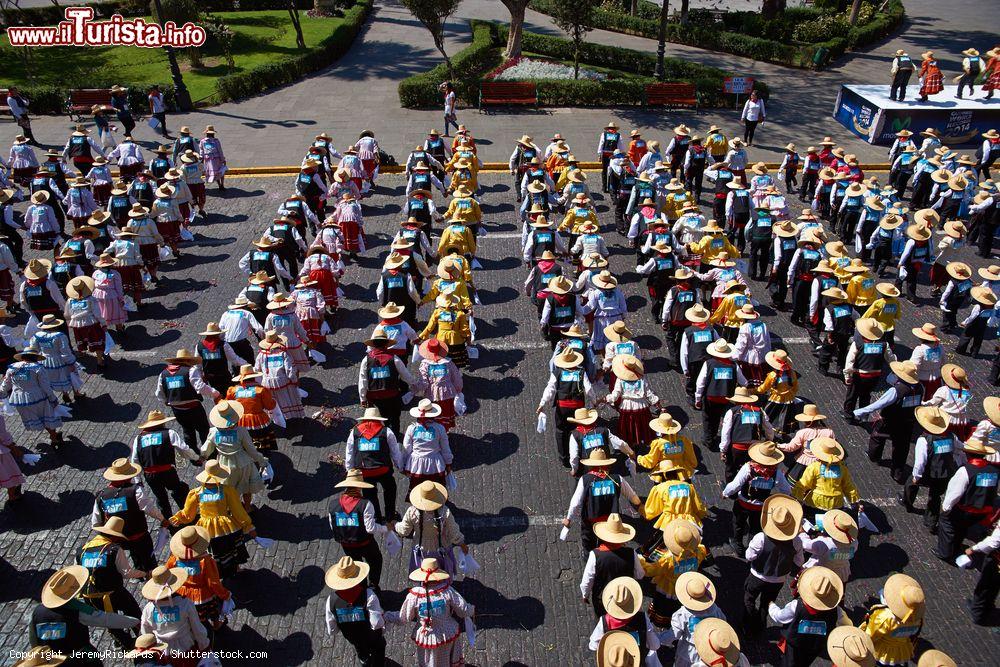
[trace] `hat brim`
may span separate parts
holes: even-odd
[[[364,561],[357,560],[353,561],[358,568],[358,573],[352,577],[342,577],[337,575],[336,571],[336,567],[332,567],[325,573],[324,582],[327,587],[335,591],[349,590],[360,584],[367,578],[370,572],[370,565]]]
[[[595,523],[592,529],[596,537],[603,542],[610,544],[625,544],[633,540],[636,535],[636,529],[628,524],[622,523],[624,533],[612,532],[606,521]]]
[[[141,593],[144,598],[154,602],[169,596],[176,593],[184,584],[188,578],[188,574],[185,569],[178,567],[170,568],[171,580],[169,584],[165,586],[150,579],[142,586]]]
[[[416,486],[409,492],[409,500],[412,505],[419,510],[424,511],[432,511],[440,508],[448,501],[448,493],[445,486],[437,482],[428,481]],[[434,498],[427,498],[421,495],[418,490],[422,485],[428,483],[433,485]]]
[[[129,461],[131,468],[130,472],[117,472],[110,468],[106,469],[103,474],[103,478],[109,481],[124,481],[133,479],[139,475],[142,471],[142,467]]]
[[[169,545],[170,551],[172,555],[179,559],[188,559],[199,558],[208,552],[210,540],[207,532],[202,526],[193,526],[197,534],[198,538],[192,545],[185,545],[181,540],[180,530],[170,538]],[[192,555],[187,555],[189,551]]]

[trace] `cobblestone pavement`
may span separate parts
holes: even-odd
[[[507,176],[485,175],[482,201],[489,234],[481,243],[482,269],[475,274],[483,304],[476,312],[482,354],[467,376],[470,415],[463,419],[453,440],[459,489],[455,495],[456,516],[483,570],[477,579],[458,582],[457,588],[478,607],[479,644],[466,656],[474,665],[592,665],[586,642],[594,621],[590,608],[581,603],[577,587],[583,564],[575,530],[567,543],[558,541],[559,526],[574,485],[556,461],[552,434],[536,434],[534,410],[546,377],[547,345],[540,340],[532,306],[520,294],[524,271],[518,258],[519,233]],[[233,179],[224,198],[211,191],[208,220],[196,225],[197,241],[171,266],[139,319],[130,325],[127,351],[118,352],[105,375],[92,375],[65,431],[71,441],[59,456],[22,430],[18,417],[7,421],[18,443],[44,454],[25,485],[29,499],[18,511],[0,511],[0,609],[0,651],[26,647],[26,617],[52,569],[69,562],[87,536],[94,491],[101,487],[100,471],[115,458],[126,455],[137,419],[157,403],[152,391],[165,354],[196,341],[196,332],[219,314],[243,282],[236,263],[290,188],[290,178]],[[255,517],[259,534],[278,541],[272,551],[251,547],[252,561],[231,583],[239,607],[232,628],[218,637],[221,649],[268,651],[267,665],[355,664],[344,641],[333,647],[323,631],[324,571],[341,553],[330,537],[325,512],[333,484],[344,474],[340,461],[349,421],[328,428],[298,425],[272,457],[277,477]],[[818,375],[802,332],[764,307],[767,324],[783,340],[803,377],[801,395],[818,402],[849,452],[852,471],[882,533],[867,540],[854,563],[855,580],[848,587],[846,607],[857,622],[889,573],[904,570],[924,582],[929,610],[921,644],[941,647],[966,665],[994,662],[985,651],[997,641],[996,630],[969,626],[960,604],[974,586],[976,573],[945,566],[931,555],[932,542],[915,515],[906,515],[895,502],[897,487],[862,455],[866,432],[837,418],[843,385]],[[375,322],[373,282],[399,218],[402,188],[399,177],[385,177],[376,196],[366,202],[366,221],[375,246],[348,270],[339,328],[325,364],[304,381],[310,408],[328,404],[348,418],[357,413],[356,370],[365,337]],[[700,438],[702,415],[688,408],[677,374],[665,370],[662,335],[649,321],[645,289],[617,235],[606,232],[615,248],[611,266],[623,279],[631,313],[628,322],[639,334],[653,385],[696,443]],[[736,616],[746,565],[724,546],[729,524],[728,501],[706,520],[706,540],[718,562],[708,573],[719,583],[724,611]],[[926,320],[939,321],[935,306],[925,297],[917,309],[907,305],[898,354],[907,356],[914,341],[908,329]],[[400,556],[386,562],[384,606],[391,611],[401,604],[405,564]],[[716,456],[701,453],[709,473],[697,476],[696,486],[709,505],[719,503],[721,467]],[[396,627],[388,632],[391,658],[412,666],[407,631]],[[968,369],[977,401],[992,390],[986,385],[987,364],[958,359]],[[745,643],[745,650],[756,665],[775,662],[773,644]],[[612,222],[603,202],[600,217],[607,230]],[[181,474],[189,481],[195,471],[189,466]],[[637,485],[643,494],[650,486],[643,478]]]

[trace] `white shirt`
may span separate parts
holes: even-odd
[[[594,550],[590,550],[579,587],[583,598],[589,600],[593,587],[596,574],[596,558]],[[633,557],[634,561],[633,570],[633,576],[637,581],[641,581],[645,577],[645,573],[638,555],[633,550]],[[621,548],[628,549],[626,546]]]
[[[1000,523],[996,523],[991,533],[982,540],[971,547],[971,550],[978,553],[990,554],[1000,550]]]
[[[635,513],[633,508],[639,504],[640,500],[623,476],[620,480],[620,499],[621,513],[630,516]],[[572,521],[574,517],[579,516],[585,499],[586,491],[584,484],[584,479],[581,477],[578,481],[566,515],[566,519]]]
[[[148,515],[158,522],[164,521],[164,516],[156,504],[152,494],[147,495],[143,493],[143,487],[136,485],[135,496],[138,505],[144,514]],[[92,527],[102,526],[106,523],[101,510],[101,500],[95,499],[91,517],[91,523]]]
[[[385,623],[384,612],[380,605],[379,601],[373,590],[369,588],[365,593],[365,602],[370,624],[373,630],[379,630],[385,627]],[[336,614],[333,610],[332,601],[336,593],[327,598],[325,609],[325,615],[327,632],[331,639],[331,645],[335,644],[338,634],[334,632],[337,626]]]
[[[741,116],[741,120],[757,121],[764,120],[766,114],[763,99],[759,99],[755,102],[749,99],[745,103]]]
[[[931,442],[928,438],[928,434],[924,432],[916,441],[914,455],[914,463],[912,471],[912,476],[914,480],[919,481],[922,477],[931,454],[930,450]],[[933,441],[946,440],[951,440],[952,454],[953,458],[957,466],[964,465],[966,458],[960,444],[956,438],[945,433],[938,436],[933,436]]]
[[[695,398],[696,402],[701,402],[708,384],[708,369],[709,365],[706,360],[701,369],[697,379]],[[741,369],[738,365],[734,364],[733,367],[735,370],[737,385],[742,386],[747,386],[747,380]],[[682,343],[682,350],[681,354],[682,360],[682,365],[686,367],[685,356],[686,349]]]
[[[964,466],[958,469],[952,477],[948,484],[941,508],[941,512],[950,512],[958,504],[965,492],[970,481],[967,468]]]
[[[263,328],[247,310],[241,309],[229,309],[220,317],[219,326],[223,331],[223,339],[229,344],[247,339],[252,330],[259,338],[263,338],[264,334]]]
[[[170,444],[173,448],[190,461],[197,461],[199,458],[199,454],[190,448],[179,434],[175,431],[171,429],[167,429],[164,431],[168,436]],[[138,454],[140,438],[144,433],[141,433],[132,440],[130,460],[134,463],[139,463]]]
[[[750,463],[744,463],[737,473],[733,480],[724,488],[722,495],[727,498],[732,498],[736,496],[741,488],[751,477]],[[775,482],[774,491],[780,493],[791,494],[791,486],[785,475],[780,465],[775,472]]]
[[[166,109],[164,102],[163,94],[151,94],[147,96],[152,106],[153,113],[164,113]]]
[[[745,557],[747,561],[753,561],[764,547],[765,534],[759,531],[751,540],[745,553]],[[804,562],[802,534],[798,534],[792,541],[795,551],[793,558],[794,565],[801,566]],[[787,576],[765,576],[761,574],[751,565],[750,570],[751,574],[762,581],[770,583],[782,583],[786,581]]]

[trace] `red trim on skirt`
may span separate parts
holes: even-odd
[[[455,426],[456,414],[454,406],[454,398],[440,400],[434,401],[437,405],[441,407],[442,413],[434,420],[445,427],[446,431],[450,431]]]
[[[148,268],[155,268],[160,264],[159,251],[159,245],[155,244],[140,244],[140,253],[142,257],[144,265]]]
[[[325,336],[320,333],[322,328],[323,320],[320,318],[304,318],[300,320],[302,325],[306,332],[308,338],[311,343],[321,343],[325,341]]]
[[[369,159],[363,159],[361,160],[364,171],[366,175],[366,178],[371,179],[374,172],[375,167],[377,164],[377,160],[373,158]]]
[[[76,342],[77,350],[81,352],[96,352],[104,350],[105,342],[105,329],[99,323],[95,323],[84,327],[70,327],[73,333]]]
[[[649,426],[649,422],[652,418],[650,408],[644,408],[639,410],[619,410],[618,429],[618,436],[632,446],[644,448],[655,438]]]
[[[123,290],[126,294],[130,295],[137,301],[142,297],[143,287],[141,272],[142,267],[137,265],[121,266],[116,267],[122,279]]]
[[[312,269],[308,275],[309,280],[317,281],[317,286],[322,294],[328,306],[338,306],[337,283],[332,272],[325,269]]]
[[[180,225],[179,221],[165,220],[157,220],[156,225],[158,231],[163,239],[165,244],[173,246],[180,242]]]
[[[48,250],[54,248],[55,244],[55,240],[57,236],[57,232],[45,232],[43,233],[31,233],[30,235],[29,248],[37,250]]]
[[[931,380],[921,380],[920,382],[924,389],[923,400],[929,400],[936,390],[941,386],[942,382],[941,378],[935,378]]]
[[[741,361],[736,363],[738,363],[746,378],[750,386],[756,387],[763,383],[767,373],[768,369],[764,364],[753,364]]]
[[[962,423],[955,423],[953,422],[949,424],[946,432],[951,433],[961,441],[964,442],[968,440],[975,431],[976,425],[970,422]]]
[[[934,287],[942,287],[948,282],[949,276],[946,270],[946,266],[939,263],[935,263],[931,265],[930,274],[930,281]]]

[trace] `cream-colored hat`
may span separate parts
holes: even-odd
[[[777,541],[790,541],[800,533],[803,511],[802,505],[794,497],[784,494],[777,493],[771,495],[765,500],[761,513],[761,524],[763,532],[769,537]]]
[[[827,649],[832,663],[840,667],[875,667],[876,662],[873,643],[871,638],[866,632],[855,626],[849,625],[835,627],[828,635],[827,644]]]
[[[641,611],[643,600],[643,594],[641,586],[633,577],[623,576],[611,580],[604,588],[601,594],[601,599],[608,614],[613,618],[624,621],[631,618]]]
[[[689,571],[681,574],[676,580],[674,589],[675,595],[684,607],[695,612],[707,610],[715,603],[717,595],[714,583],[705,575],[696,571]]]
[[[593,531],[596,537],[603,542],[610,544],[624,544],[635,538],[636,533],[636,529],[622,521],[620,515],[616,513],[611,513],[605,521],[598,522],[593,525]]]
[[[324,579],[326,586],[335,591],[349,590],[362,583],[367,578],[370,571],[370,565],[363,561],[356,561],[349,556],[344,555],[336,564],[329,568],[325,574]]]
[[[424,511],[433,511],[440,508],[447,502],[448,494],[446,487],[438,482],[427,480],[419,484],[412,489],[409,494],[409,500],[412,505],[419,510]]]

